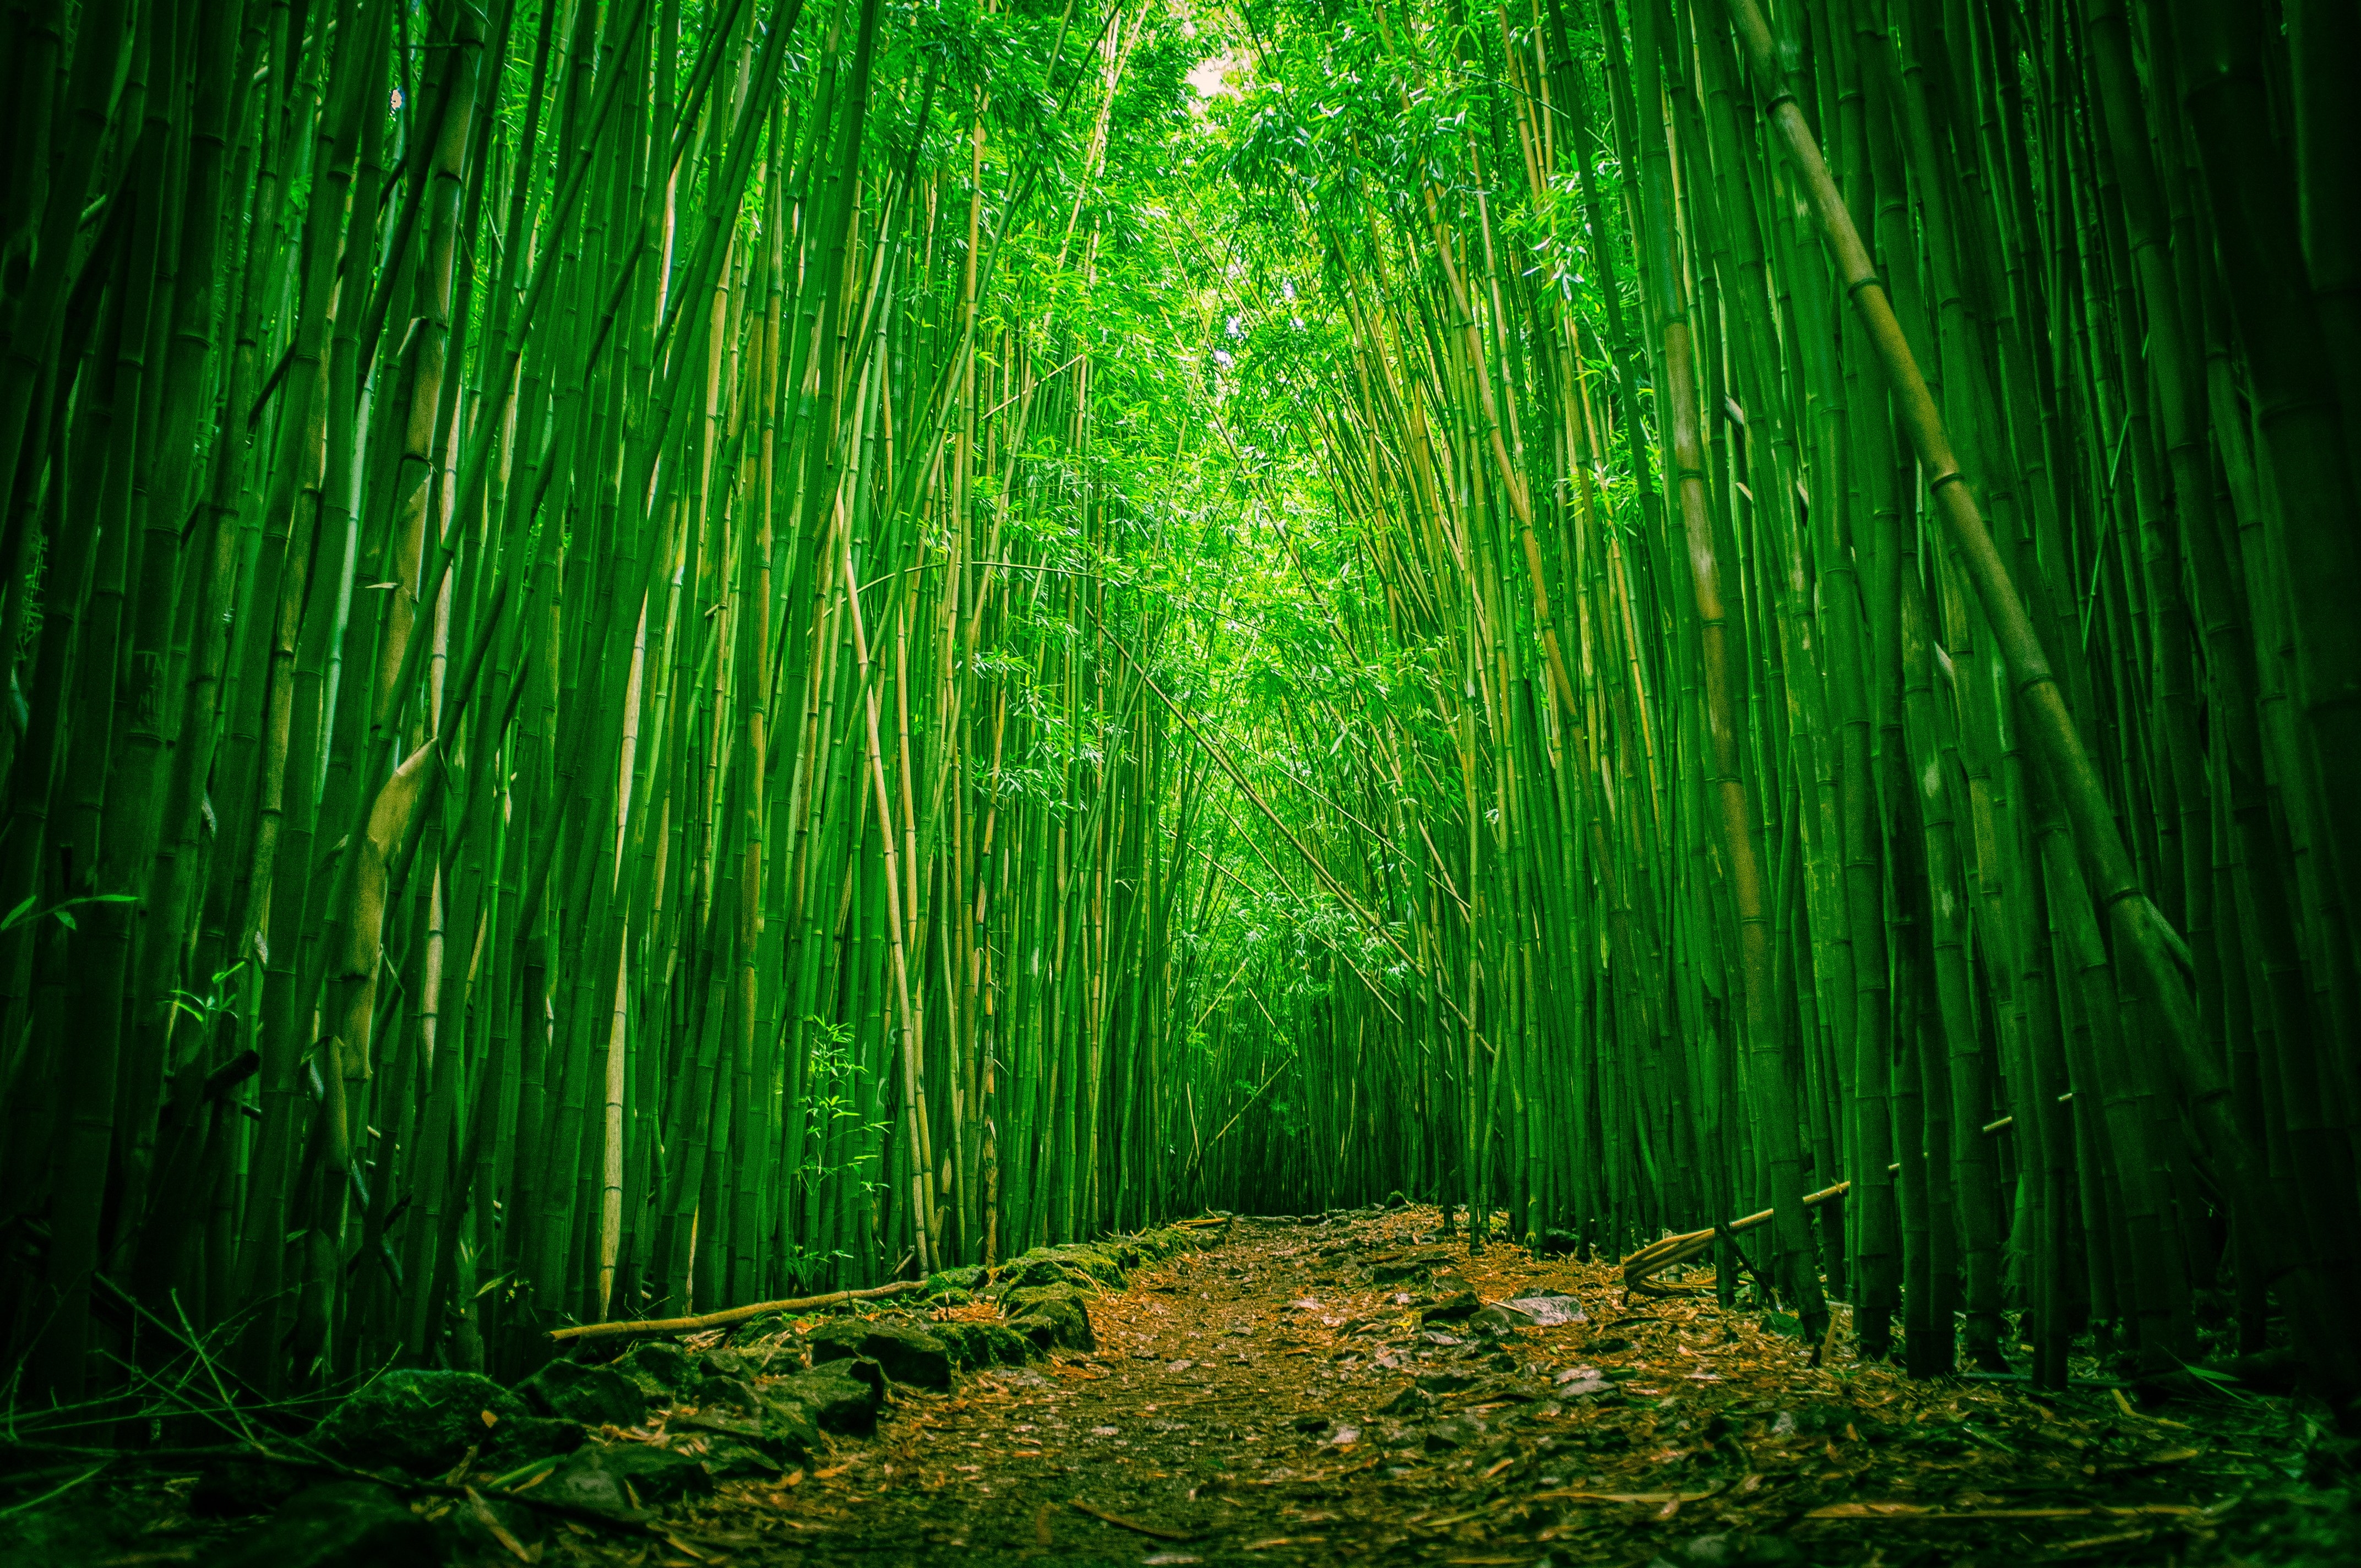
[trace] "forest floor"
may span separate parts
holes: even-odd
[[[1775,1315],[1723,1310],[1710,1293],[1626,1302],[1615,1268],[1438,1237],[1435,1211],[1410,1209],[1306,1223],[1235,1221],[1220,1242],[1137,1267],[1087,1305],[1094,1347],[959,1375],[942,1392],[889,1384],[873,1434],[827,1436],[808,1459],[642,1516],[636,1535],[508,1508],[515,1526],[434,1553],[441,1562],[653,1568],[1066,1565],[1609,1564],[1632,1568],[1800,1568],[1804,1564],[2277,1564],[2361,1563],[2361,1505],[2350,1441],[2323,1431],[2318,1406],[2243,1393],[2146,1409],[2098,1379],[2053,1398],[2004,1379],[1909,1380],[1894,1367],[1850,1360],[1842,1310],[1824,1369]],[[196,1528],[178,1504],[191,1484],[152,1474],[87,1488],[82,1507],[115,1511],[115,1549],[73,1558],[95,1565],[264,1561],[263,1538]],[[678,1405],[609,1440],[702,1452],[711,1422]],[[420,1498],[411,1512],[463,1522],[471,1505]],[[998,1308],[980,1300],[938,1317],[996,1319]]]
[[[1700,1296],[1625,1303],[1615,1268],[1439,1240],[1433,1209],[1299,1223],[1235,1223],[1225,1244],[1145,1267],[1090,1307],[1098,1348],[964,1376],[950,1394],[900,1393],[878,1430],[790,1483],[726,1487],[682,1522],[706,1559],[843,1568],[857,1564],[1665,1564],[1673,1568],[1813,1563],[2268,1563],[2361,1562],[2361,1519],[2349,1474],[2323,1462],[2320,1429],[2281,1398],[2144,1412],[2109,1386],[2034,1398],[2005,1381],[1911,1381],[1894,1367],[1843,1360],[1813,1370],[1805,1344]],[[1481,1303],[1557,1296],[1570,1321],[1530,1328],[1431,1315]],[[689,1555],[610,1548],[584,1557],[685,1566]]]

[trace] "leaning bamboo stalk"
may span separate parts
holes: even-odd
[[[1897,409],[1927,477],[1927,489],[1969,570],[2030,729],[2053,769],[2082,851],[2096,873],[2094,892],[2139,959],[2181,1058],[2194,1056],[2197,1036],[2191,1002],[2172,957],[2169,934],[2139,887],[2101,781],[2023,603],[1949,444],[1943,420],[1872,262],[1792,93],[1780,86],[1767,110],[1795,169],[1880,362],[1887,372]],[[1754,0],[1729,0],[1759,83],[1780,83],[1770,31]]]
[[[2290,1303],[2299,1333],[2327,1387],[2345,1397],[2361,1385],[2361,1355],[2350,1315],[2333,1307],[2314,1267],[2301,1256],[2268,1190],[2268,1175],[2230,1104],[2228,1083],[2206,1052],[2180,939],[2142,890],[2093,759],[2085,745],[2026,607],[1950,445],[1941,413],[1910,348],[1885,288],[1778,63],[1773,39],[1757,0],[1728,0],[1732,19],[1775,131],[1804,188],[1844,284],[1889,380],[1894,404],[1926,477],[1926,485],[1983,609],[2027,730],[2046,761],[2091,877],[2092,895],[2103,909],[2159,1017],[2171,1065],[2267,1277],[2290,1276]]]

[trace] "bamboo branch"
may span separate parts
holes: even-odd
[[[616,1321],[576,1325],[551,1331],[550,1337],[556,1341],[596,1338],[639,1337],[693,1332],[742,1322],[768,1312],[797,1312],[899,1295],[920,1288],[921,1281],[901,1281],[870,1288],[836,1291],[815,1296],[761,1302],[694,1317],[631,1321]]]

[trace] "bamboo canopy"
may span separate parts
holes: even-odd
[[[1432,1201],[1456,1241],[1620,1255],[1631,1288],[1710,1258],[1716,1292],[1776,1295],[1812,1343],[1929,1376],[2100,1354],[2150,1372],[2291,1336],[2315,1393],[2361,1398],[2360,817],[2361,234],[2361,109],[2340,80],[2361,22],[2329,0],[1522,0],[1500,5],[1028,0],[17,0],[6,9],[0,245],[0,1330],[17,1405],[117,1398],[170,1324],[262,1398],[330,1390],[390,1362],[522,1374],[563,1346],[918,1293],[934,1272],[1191,1214]]]

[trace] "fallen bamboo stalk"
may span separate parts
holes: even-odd
[[[1719,1226],[1662,1238],[1623,1259],[1621,1266],[1626,1288],[1633,1288],[1655,1273],[1706,1253],[1719,1236],[1734,1234],[1770,1223],[1776,1210],[1766,1210]],[[1799,1201],[1807,1209],[1843,1196],[1850,1187],[1849,1179],[1803,1197]]]
[[[557,1341],[594,1338],[635,1337],[689,1332],[735,1324],[768,1312],[796,1312],[904,1294],[920,1288],[921,1281],[899,1281],[885,1286],[757,1303],[694,1317],[575,1325],[552,1331],[550,1337]]]

